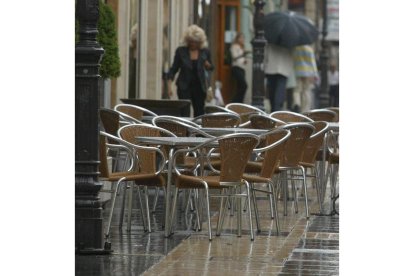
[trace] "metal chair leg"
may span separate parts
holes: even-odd
[[[241,237],[242,219],[242,213],[241,198],[239,195],[237,198],[236,196],[237,210],[237,236],[240,237]],[[238,187],[239,193],[240,195],[241,193],[241,187]],[[237,194],[237,190],[236,188],[236,192]],[[250,212],[250,209],[249,210]]]
[[[224,212],[223,208],[224,198],[225,197],[221,197],[220,200],[220,206],[218,216],[216,230],[216,236],[219,236],[220,235],[219,230],[221,219],[222,216]],[[224,196],[224,190],[223,188],[220,192],[220,195]]]
[[[156,189],[154,200],[152,211],[152,213],[155,213],[156,209],[156,207],[158,200],[159,193],[159,189],[157,186]]]
[[[306,218],[309,219],[309,214],[308,201],[308,197],[306,181],[306,171],[304,167],[302,166],[300,166],[301,170],[302,170],[303,180],[304,195],[305,199]]]
[[[115,191],[114,189],[111,203],[111,207],[108,221],[107,230],[104,237],[109,238],[109,234],[112,220],[113,213],[115,205],[116,198],[117,194],[118,188],[120,184],[125,178],[120,178],[122,179],[118,180],[115,186]]]
[[[234,216],[235,206],[235,198],[233,197],[231,198],[230,199],[230,216]],[[235,187],[231,187],[230,190],[231,188],[231,192],[237,193],[235,192],[237,191]]]
[[[288,192],[287,182],[286,178],[285,178],[281,180],[284,194],[284,216],[287,216],[287,208]],[[286,174],[284,173],[283,172],[284,176],[286,176],[288,175],[284,175]]]
[[[206,203],[207,221],[208,229],[209,241],[213,240],[212,239],[211,226],[210,216],[209,199],[209,194],[208,187],[207,183],[204,183],[205,189],[206,199]]]
[[[272,194],[270,194],[268,195],[269,199],[270,211],[271,219],[274,219],[273,201]],[[272,192],[272,188],[270,183],[269,182],[268,187],[269,192],[273,193]]]
[[[257,202],[256,195],[255,191],[253,187],[253,184],[251,184],[251,195],[253,199],[253,207],[255,214],[257,229],[258,232],[262,232],[261,231],[260,223],[259,218],[260,220],[259,216]]]
[[[294,206],[295,212],[297,215],[298,211],[298,198],[297,194],[296,181],[292,179],[291,182],[293,198],[294,198]]]
[[[250,190],[249,183],[246,181],[244,181],[244,182],[246,186],[247,198],[249,199],[248,202],[248,212],[250,228],[251,237],[251,241],[255,240],[254,239],[254,235],[252,223],[251,205],[250,202]]]
[[[151,229],[150,212],[149,210],[148,193],[148,189],[146,185],[144,188],[145,198],[145,202],[146,214],[148,226],[148,232],[150,233],[152,232]]]
[[[138,192],[137,191],[139,203],[140,204],[141,218],[142,216],[143,226],[144,232],[147,232],[147,228],[146,221],[145,217],[143,204],[142,202],[142,198],[141,193],[139,185],[137,188]],[[129,232],[131,229],[131,222],[129,218],[129,224],[128,222]],[[132,192],[132,189],[131,190]]]
[[[315,174],[315,182],[317,194],[317,197],[319,205],[320,213],[322,213],[323,206],[322,205],[321,191],[320,188],[321,188],[319,175],[319,171],[315,166],[314,170]]]
[[[125,202],[126,202],[128,186],[126,185],[124,185],[123,188],[123,194],[121,206],[121,210],[119,223],[119,227],[122,228],[124,218]],[[120,194],[118,193],[117,193],[118,195]]]
[[[220,236],[223,227],[225,216],[228,209],[227,208],[227,204],[230,202],[230,198],[228,197],[226,197],[226,201],[224,205],[222,217],[221,219],[219,228],[218,233]]]
[[[176,208],[178,193],[178,188],[176,188],[174,194],[172,209],[171,215],[171,219],[170,228],[168,232],[170,234],[172,234],[174,230],[175,221],[177,221],[174,219],[175,215]]]
[[[194,196],[195,200],[194,205],[196,216],[196,222],[197,224],[196,231],[200,231],[202,230],[201,227],[200,215],[198,206],[199,198],[198,190],[196,188],[194,191]]]
[[[276,226],[276,234],[279,235],[280,231],[279,219],[277,205],[277,199],[278,189],[279,191],[278,186],[276,188],[275,185],[272,183],[270,183],[270,186],[272,190],[273,198],[273,204],[275,216]]]
[[[127,225],[127,231],[128,233],[131,229],[131,225],[132,211],[133,191],[134,187],[134,183],[131,182],[131,185],[129,189],[128,190],[128,208]]]

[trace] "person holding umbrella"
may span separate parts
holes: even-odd
[[[271,107],[271,112],[282,110],[285,99],[286,87],[288,77],[293,74],[293,64],[292,51],[286,48],[282,47],[272,44],[268,44],[265,46],[264,61],[264,71],[266,75],[267,85],[267,89]]]
[[[294,69],[292,52],[294,47],[302,45],[307,45],[312,43],[318,38],[318,31],[314,26],[310,19],[299,14],[289,11],[283,12],[273,12],[266,15],[264,19],[264,35],[268,43],[265,49],[265,71],[267,79],[269,97],[271,101],[272,111],[279,110],[283,107],[287,78]]]

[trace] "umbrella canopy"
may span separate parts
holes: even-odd
[[[301,45],[305,45],[313,43],[317,38],[319,33],[309,18],[290,11],[286,12],[273,12],[266,15],[264,19],[264,27],[265,37],[269,43],[270,43],[289,48]]]

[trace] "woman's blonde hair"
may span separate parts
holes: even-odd
[[[196,25],[190,25],[184,33],[182,43],[188,46],[189,41],[195,41],[200,43],[200,47],[202,48],[206,48],[207,46],[207,38],[205,33],[203,29]]]

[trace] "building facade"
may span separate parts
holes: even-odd
[[[181,44],[182,34],[188,25],[197,24],[205,30],[209,41],[209,48],[212,53],[213,62],[216,68],[211,81],[214,86],[215,81],[220,81],[222,85],[222,94],[226,103],[231,99],[234,88],[234,84],[231,78],[228,54],[228,49],[233,38],[237,32],[242,32],[245,36],[247,51],[252,49],[250,42],[253,38],[254,34],[253,24],[254,0],[105,0],[113,9],[117,17],[118,37],[121,65],[121,75],[117,80],[112,80],[111,93],[111,106],[120,103],[120,99],[125,98],[158,99],[167,98],[165,82],[163,76],[170,66],[173,60],[175,49]],[[265,13],[280,10],[292,10],[303,14],[308,17],[321,29],[323,0],[267,0],[265,7]],[[339,38],[331,32],[329,37],[331,61],[338,62],[338,52]],[[246,103],[251,103],[252,59],[248,58],[246,77],[248,88],[245,98]],[[339,0],[327,0],[333,11]],[[318,41],[315,45],[315,51],[318,56],[320,46]],[[335,30],[336,21],[331,24],[331,30]],[[331,19],[336,15],[331,13]]]

